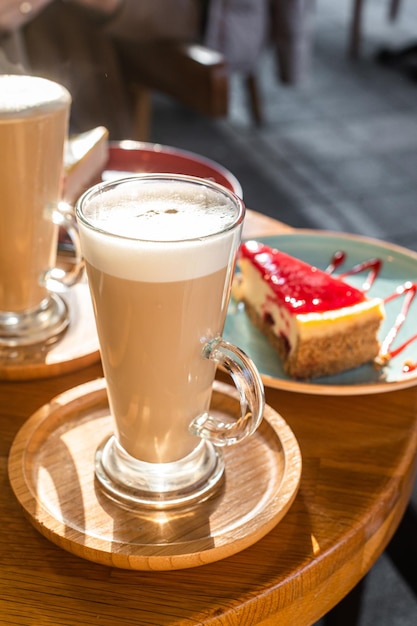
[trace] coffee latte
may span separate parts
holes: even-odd
[[[213,203],[212,189],[203,190],[198,197],[194,188],[184,183],[171,188],[154,184],[138,187],[134,183],[124,186],[122,197],[116,186],[114,191],[91,202],[85,212],[94,229],[80,221],[80,234],[96,316],[104,371],[108,386],[110,406],[115,419],[119,442],[130,455],[145,462],[166,463],[178,460],[193,450],[200,441],[190,434],[188,428],[193,419],[208,410],[215,369],[213,362],[203,358],[202,349],[207,341],[221,334],[225,319],[231,278],[240,230],[227,230],[227,224],[236,220],[236,206],[215,195]]]
[[[57,237],[57,227],[52,222],[52,210],[59,200],[61,191],[64,141],[67,133],[70,97],[65,88],[44,79],[28,76],[5,76],[0,76],[0,297],[0,311],[20,313],[37,307],[47,294],[41,283],[44,272],[55,265]]]

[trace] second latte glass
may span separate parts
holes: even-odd
[[[60,202],[63,178],[64,144],[67,136],[71,97],[68,91],[61,85],[43,78],[27,75],[0,75],[0,147],[1,151],[0,184],[0,352],[11,355],[17,348],[56,341],[69,324],[69,312],[66,302],[56,292],[72,286],[81,278],[83,268],[79,248],[77,229],[72,210]],[[56,266],[58,227],[63,227],[73,241],[76,257],[73,267],[67,272]]]

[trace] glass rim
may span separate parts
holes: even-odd
[[[211,180],[190,175],[167,173],[147,173],[141,174],[139,173],[134,175],[113,180],[100,182],[87,189],[78,199],[75,204],[75,211],[76,217],[83,226],[98,233],[121,240],[134,241],[146,244],[156,244],[163,245],[191,243],[205,240],[223,235],[234,230],[243,223],[246,208],[242,199],[238,195],[221,184]],[[199,236],[180,239],[161,239],[141,238],[137,236],[132,236],[111,232],[92,223],[84,214],[82,206],[94,197],[105,191],[116,187],[125,183],[154,181],[158,180],[167,181],[186,182],[200,186],[208,187],[217,191],[228,198],[237,207],[237,213],[232,222],[227,226],[206,235]]]

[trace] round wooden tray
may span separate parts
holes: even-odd
[[[18,433],[12,446],[9,458],[9,477],[13,490],[25,513],[36,529],[55,544],[76,555],[101,564],[133,570],[171,570],[198,566],[230,556],[253,544],[269,532],[287,512],[297,493],[301,475],[301,455],[295,436],[282,417],[270,407],[266,407],[263,421],[255,434],[238,444],[225,449],[225,478],[221,490],[212,498],[191,508],[161,512],[147,509],[142,512],[130,512],[116,505],[102,493],[94,478],[94,456],[96,448],[111,428],[105,383],[102,378],[71,389],[58,396],[31,416]],[[239,415],[239,402],[235,388],[215,381],[213,392],[212,411]]]
[[[42,344],[17,348],[0,348],[0,380],[27,380],[60,375],[74,371],[92,364],[100,359],[98,339],[88,283],[84,280],[60,295],[67,303],[70,319],[69,326],[57,342],[50,345]]]

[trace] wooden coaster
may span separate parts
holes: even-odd
[[[91,561],[115,567],[137,570],[171,570],[198,566],[225,558],[246,548],[265,536],[285,515],[296,496],[301,474],[301,455],[295,436],[282,417],[270,407],[266,407],[263,421],[256,433],[239,444],[224,449],[225,475],[221,490],[212,498],[191,508],[161,512],[145,509],[141,512],[131,512],[121,508],[102,493],[94,477],[94,457],[97,446],[112,429],[104,379],[98,379],[72,389],[58,396],[33,414],[18,433],[12,446],[9,459],[9,478],[15,494],[29,520],[41,534],[65,550]],[[212,402],[212,412],[239,415],[239,402],[235,388],[215,381]]]
[[[0,348],[0,380],[27,380],[60,375],[74,371],[92,364],[100,360],[99,347],[93,310],[87,281],[85,279],[61,295],[68,305],[70,319],[68,328],[56,342],[49,345],[43,344],[18,348]]]

